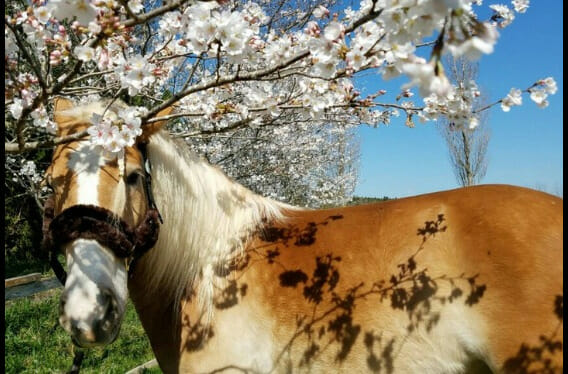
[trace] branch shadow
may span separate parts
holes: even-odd
[[[306,302],[312,305],[313,314],[296,316],[296,328],[278,357],[278,362],[292,356],[292,351],[300,341],[304,342],[298,366],[309,370],[312,364],[331,347],[335,348],[334,361],[339,364],[346,360],[358,340],[362,338],[366,348],[368,369],[374,372],[393,373],[395,360],[408,336],[421,328],[430,331],[440,322],[440,306],[461,300],[470,307],[478,303],[484,295],[487,286],[479,282],[479,274],[467,276],[463,274],[453,277],[446,275],[432,277],[427,268],[420,265],[417,258],[428,239],[446,231],[447,226],[444,214],[438,214],[435,220],[425,222],[415,233],[422,238],[418,248],[406,261],[397,265],[397,272],[368,283],[362,282],[339,293],[342,277],[339,269],[343,258],[332,251],[314,258],[315,262],[311,276],[302,269],[288,269],[277,261],[282,250],[276,244],[286,247],[292,243],[298,247],[310,245],[316,241],[319,227],[342,218],[344,216],[331,216],[319,223],[310,222],[303,227],[269,228],[264,231],[263,241],[271,244],[264,252],[258,248],[256,253],[270,264],[278,264],[283,268],[279,275],[280,286],[297,289]],[[386,338],[373,330],[365,331],[362,326],[354,321],[353,315],[359,301],[367,299],[374,294],[380,303],[386,301],[391,309],[405,311],[408,319],[407,336],[398,338]],[[441,292],[440,281],[450,284],[450,291],[446,294]]]
[[[505,361],[503,369],[506,373],[525,374],[551,374],[563,372],[563,367],[555,363],[552,358],[557,352],[562,352],[563,348],[562,332],[563,322],[563,295],[556,295],[553,304],[553,312],[558,319],[558,324],[555,330],[549,335],[539,335],[539,343],[530,345],[525,343],[521,344],[515,356],[509,358]]]
[[[443,308],[457,302],[472,308],[480,303],[487,291],[487,285],[482,282],[480,274],[444,274],[435,276],[420,260],[420,253],[429,250],[425,244],[433,238],[447,232],[448,227],[445,214],[440,214],[415,230],[420,240],[413,254],[398,264],[392,273],[355,284],[348,284],[349,280],[341,271],[344,261],[339,250],[328,250],[319,255],[311,254],[310,247],[317,242],[320,228],[340,221],[344,216],[329,216],[323,221],[283,227],[266,226],[258,235],[264,242],[254,248],[249,248],[240,262],[225,267],[221,275],[237,274],[217,296],[214,304],[219,310],[234,307],[246,296],[249,286],[237,278],[257,263],[279,267],[275,281],[282,289],[297,293],[296,299],[304,300],[310,312],[289,316],[295,319],[294,327],[275,360],[275,367],[296,368],[309,372],[315,363],[326,354],[340,367],[353,353],[356,344],[361,344],[359,354],[366,358],[367,369],[374,373],[395,373],[396,363],[408,339],[415,334],[430,332],[439,325]],[[382,331],[366,328],[354,316],[360,303],[377,300],[377,306],[403,312],[406,316],[406,331],[404,335],[390,336]],[[562,342],[553,336],[542,336],[540,345],[532,347],[523,345],[516,356],[509,359],[504,368],[505,372],[524,373],[537,373],[526,369],[539,362],[545,370],[538,373],[557,372],[545,356],[562,349]],[[289,269],[281,259],[286,250],[306,251],[305,256],[313,256],[312,265]],[[472,353],[471,361],[465,370],[490,374],[491,370],[481,358]],[[554,311],[561,321],[563,317],[563,300],[560,294],[554,302]],[[200,331],[201,345],[211,337]],[[230,367],[245,372],[255,372],[251,369]]]

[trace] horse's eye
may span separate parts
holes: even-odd
[[[126,181],[128,185],[134,185],[138,183],[139,178],[143,177],[143,174],[141,170],[137,170],[128,174]]]

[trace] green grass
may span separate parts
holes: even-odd
[[[73,358],[73,345],[70,339],[57,322],[58,303],[61,290],[54,290],[49,297],[41,299],[26,298],[8,302],[5,306],[5,373],[64,373],[70,369]],[[91,349],[86,352],[81,368],[81,373],[123,373],[154,358],[148,338],[147,338],[132,304],[129,301],[119,336],[115,342],[103,348]],[[144,373],[162,373],[159,369],[144,370]]]

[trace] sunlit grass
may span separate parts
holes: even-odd
[[[48,297],[41,299],[26,298],[8,302],[5,306],[5,373],[64,373],[70,369],[73,359],[73,346],[70,339],[57,322],[58,301],[61,290],[54,290]],[[129,301],[119,336],[115,342],[103,348],[92,349],[87,351],[81,367],[81,373],[123,373],[154,358],[148,338],[147,338],[132,304]],[[144,373],[162,373],[159,369],[144,370]]]

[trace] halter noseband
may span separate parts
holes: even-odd
[[[57,259],[57,254],[64,245],[79,238],[95,240],[105,247],[110,249],[117,257],[125,259],[129,276],[132,276],[136,263],[146,252],[152,248],[158,239],[159,229],[158,221],[163,222],[152,195],[151,185],[150,166],[146,151],[146,144],[142,142],[139,146],[144,162],[144,187],[148,204],[148,209],[141,223],[136,227],[132,227],[117,215],[109,210],[97,206],[80,204],[69,207],[54,217],[54,199],[53,194],[48,198],[44,206],[43,233],[42,247],[49,255],[49,262],[61,283],[65,285],[66,273],[62,266]]]

